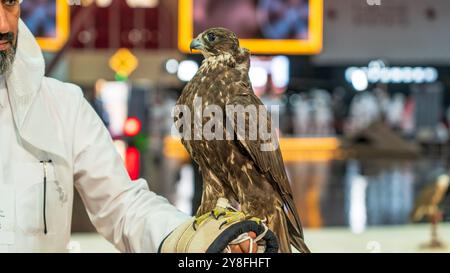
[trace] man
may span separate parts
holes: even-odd
[[[101,120],[85,99],[79,87],[44,77],[45,65],[41,50],[31,32],[20,19],[20,0],[0,0],[0,252],[67,252],[69,245],[74,185],[80,194],[91,220],[98,232],[123,252],[155,252],[162,248],[166,252],[205,252],[213,250],[220,253],[230,241],[229,249],[233,252],[257,252],[256,241],[263,239],[274,247],[266,247],[266,251],[277,251],[276,242],[268,231],[243,220],[237,230],[244,230],[245,240],[238,238],[221,228],[221,219],[208,219],[214,228],[202,226],[202,231],[193,229],[193,218],[182,213],[161,197],[149,191],[146,180],[131,181],[106,129]],[[199,243],[192,244],[197,238]]]
[[[70,238],[73,192],[74,185],[82,198],[92,222],[98,231],[122,252],[155,252],[163,239],[174,229],[189,218],[172,206],[164,199],[149,191],[146,182],[142,180],[132,183],[105,127],[84,98],[82,92],[77,86],[44,77],[44,62],[41,51],[31,33],[20,19],[20,0],[0,0],[0,252],[66,252]]]

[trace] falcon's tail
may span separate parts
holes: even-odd
[[[302,253],[310,253],[310,251],[306,244],[305,243],[303,238],[294,232],[292,230],[292,226],[290,222],[288,220],[288,227],[289,237],[291,245],[295,247],[296,249]]]
[[[274,232],[278,239],[279,243],[279,251],[283,253],[288,253],[292,252],[291,245],[295,247],[299,251],[302,253],[308,253],[310,252],[297,228],[294,228],[291,222],[282,207],[278,207],[275,212],[273,216],[269,221],[268,225],[270,229]]]

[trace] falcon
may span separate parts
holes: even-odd
[[[194,161],[198,164],[203,180],[202,202],[196,214],[196,219],[200,220],[202,216],[212,212],[216,216],[222,215],[214,210],[217,200],[223,198],[236,201],[246,218],[261,219],[278,238],[280,252],[291,252],[291,245],[301,252],[309,252],[304,240],[301,222],[297,211],[279,147],[275,134],[269,139],[258,138],[254,139],[241,134],[237,127],[232,128],[232,138],[226,138],[227,120],[231,120],[238,124],[236,115],[227,115],[226,106],[255,106],[258,111],[258,117],[264,117],[269,131],[271,130],[271,118],[260,99],[254,93],[249,79],[250,51],[240,47],[238,37],[231,31],[224,28],[213,28],[205,31],[192,41],[190,48],[201,51],[204,58],[201,66],[191,81],[187,84],[177,102],[177,106],[184,106],[191,110],[190,124],[179,127],[180,133],[184,130],[191,131],[191,138],[182,137],[181,141]],[[195,115],[203,112],[195,107],[202,109],[212,105],[224,112],[223,117],[215,116],[221,121],[210,128],[215,134],[224,135],[223,139],[218,138],[212,139],[196,138],[192,135],[199,134]],[[206,125],[215,115],[202,115],[199,121],[200,125]],[[251,115],[245,114],[245,121],[248,125],[255,122]],[[185,117],[181,114],[174,114],[175,124]],[[272,149],[261,149],[263,144],[271,145]]]
[[[450,184],[450,176],[445,173],[434,177],[433,181],[424,187],[421,191],[418,197],[416,198],[415,205],[410,217],[412,221],[417,222],[421,220],[426,216],[430,218],[434,218],[437,214],[441,213],[439,206],[444,199],[449,188]]]

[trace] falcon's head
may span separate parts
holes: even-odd
[[[196,39],[191,42],[190,47],[191,51],[194,49],[200,50],[202,54],[206,57],[217,56],[229,53],[233,56],[240,54],[239,41],[235,33],[227,29],[223,28],[211,28],[198,35]]]

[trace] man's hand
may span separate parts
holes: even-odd
[[[251,231],[252,232],[248,232],[248,236],[253,240],[247,240],[238,244],[231,244],[228,246],[230,251],[230,253],[257,253],[258,247],[256,241],[254,241],[256,237],[257,237],[255,232]],[[249,251],[251,250],[252,252]]]

